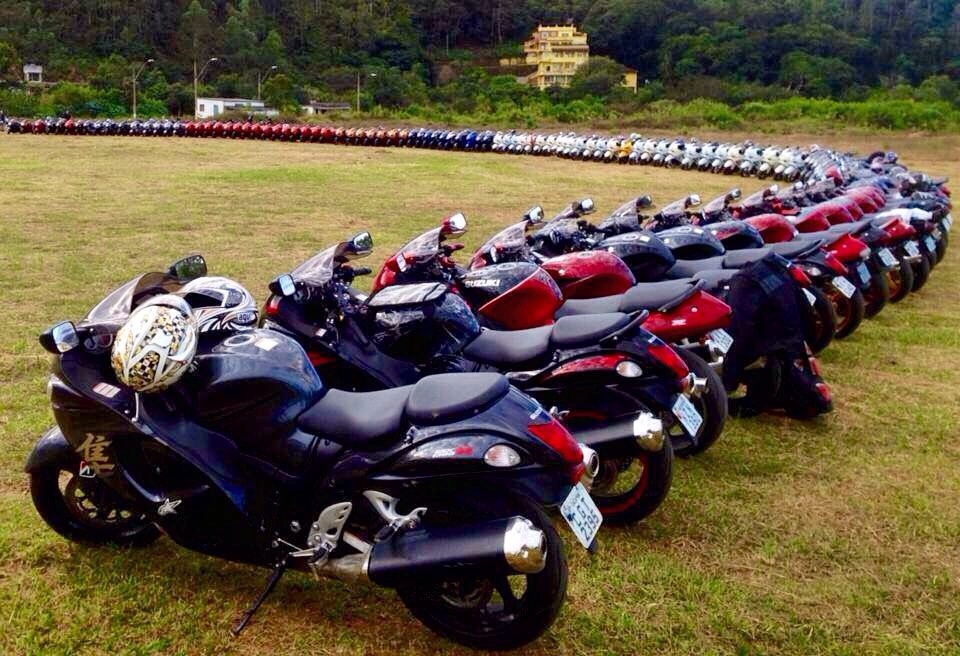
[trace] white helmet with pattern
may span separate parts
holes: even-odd
[[[204,276],[193,280],[184,285],[177,293],[189,303],[192,309],[198,332],[225,331],[233,332],[253,329],[257,326],[259,319],[259,312],[253,297],[241,284],[227,278],[212,276]]]
[[[183,374],[195,356],[197,345],[197,330],[190,306],[182,297],[171,294],[163,294],[150,299],[135,309],[117,333],[111,352],[111,364],[120,382],[138,392],[154,392],[163,390],[175,383]]]

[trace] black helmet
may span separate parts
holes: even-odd
[[[722,243],[712,232],[696,226],[684,225],[657,232],[657,235],[671,251],[677,259],[702,259],[722,255],[726,252]]]

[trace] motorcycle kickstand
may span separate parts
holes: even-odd
[[[255,600],[242,614],[230,629],[232,636],[237,637],[273,590],[286,570],[288,561],[284,561],[275,566],[267,580],[266,584]]]

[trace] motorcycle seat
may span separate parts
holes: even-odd
[[[831,234],[856,234],[872,226],[875,215],[865,215],[866,218],[850,223],[837,224],[830,227],[827,232]],[[818,235],[823,233],[813,233],[811,234]]]
[[[729,281],[739,273],[740,270],[730,269],[720,270],[702,271],[695,274],[694,279],[695,280],[704,282],[704,288],[711,292],[722,289]]]
[[[555,316],[559,317],[617,312],[630,313],[642,310],[658,310],[666,308],[684,300],[694,293],[696,282],[691,280],[670,280],[658,282],[637,284],[623,294],[587,299],[572,299],[565,302],[558,310]]]
[[[803,237],[792,241],[772,244],[767,247],[774,252],[788,259],[791,259],[805,255],[820,248],[826,243],[835,240],[840,236],[832,234],[829,240],[822,238],[812,237],[808,234]]]
[[[724,261],[726,256],[717,256],[715,257],[697,260],[677,260],[673,266],[666,272],[665,276],[670,279],[677,279],[690,278],[700,271],[722,270],[724,267]]]
[[[464,373],[429,376],[413,385],[372,392],[354,392],[332,389],[299,417],[297,426],[306,432],[324,437],[349,448],[359,450],[375,450],[398,440],[407,424],[427,425],[457,421],[482,411],[504,396],[509,389],[509,383],[502,375],[494,373]]]
[[[723,256],[723,268],[732,269],[738,269],[761,260],[770,254],[771,250],[769,247],[754,249],[745,249],[729,252]]]
[[[535,362],[544,359],[556,348],[570,348],[595,344],[601,339],[630,323],[630,316],[621,313],[599,314],[571,316],[560,318],[553,325],[522,330],[506,331],[483,329],[480,334],[464,348],[463,354],[476,361],[494,365],[512,365]]]

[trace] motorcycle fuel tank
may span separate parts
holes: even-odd
[[[592,298],[623,293],[635,284],[635,278],[625,263],[615,254],[605,251],[585,251],[565,254],[545,260],[541,265],[559,285],[565,299]]]
[[[552,324],[555,312],[563,302],[563,296],[559,287],[550,275],[538,265],[526,262],[506,262],[467,272],[459,281],[463,295],[483,318],[504,329],[515,330]]]

